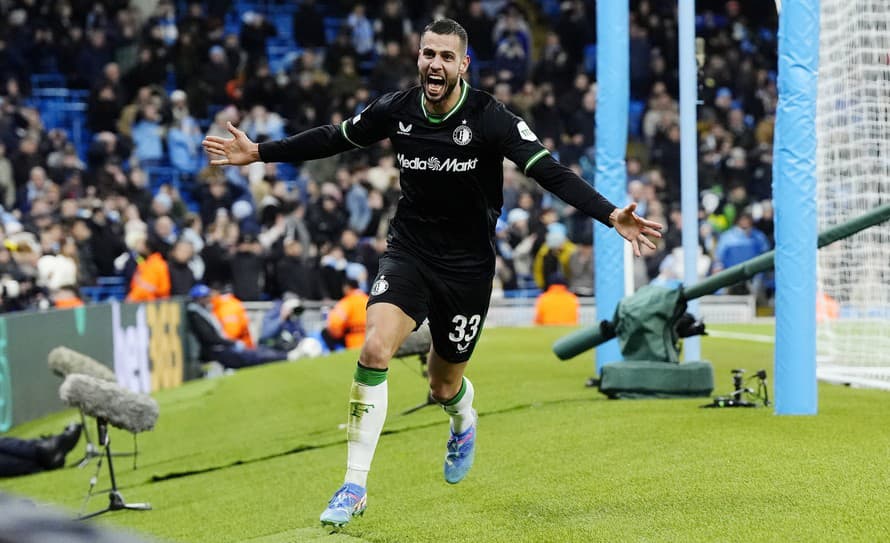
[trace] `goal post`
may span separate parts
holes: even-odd
[[[890,3],[885,0],[821,0],[818,94],[816,115],[818,219],[820,231],[890,202]],[[819,378],[854,385],[890,389],[890,223],[883,223],[827,247],[818,253],[817,370]]]

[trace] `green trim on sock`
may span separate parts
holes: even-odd
[[[466,378],[462,378],[462,384],[460,389],[458,393],[451,399],[445,402],[441,402],[443,406],[451,406],[456,404],[464,397],[467,388],[466,383],[467,383]]]
[[[359,363],[358,362],[354,376],[354,380],[358,383],[368,386],[376,386],[386,381],[388,370],[384,369],[367,368]]]

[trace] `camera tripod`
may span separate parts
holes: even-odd
[[[88,514],[79,516],[77,520],[86,520],[111,511],[115,511],[124,509],[135,510],[152,510],[151,504],[145,503],[137,503],[129,504],[125,502],[117,487],[114,469],[112,460],[113,454],[110,447],[110,437],[108,431],[108,421],[103,418],[97,418],[97,427],[98,439],[101,445],[104,449],[104,457],[107,461],[109,474],[111,483],[111,488],[109,492],[109,505],[104,509]],[[99,453],[96,472],[90,482],[90,486],[81,509],[82,513],[92,495],[92,492],[96,484],[103,459],[103,454]]]
[[[749,378],[745,379],[743,374],[747,371],[743,369],[732,369],[733,385],[734,391],[726,396],[719,396],[714,398],[712,403],[701,406],[710,408],[725,407],[755,407],[762,406],[766,407],[770,405],[768,390],[767,375],[765,370],[761,369]],[[751,388],[752,380],[757,380],[754,384],[755,388]]]

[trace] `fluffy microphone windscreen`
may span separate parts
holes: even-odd
[[[59,390],[59,397],[68,405],[80,408],[86,415],[107,420],[112,426],[135,433],[150,430],[154,427],[159,413],[158,403],[148,395],[133,393],[113,383],[82,374],[71,374],[66,377]]]

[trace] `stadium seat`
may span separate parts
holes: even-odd
[[[31,86],[33,90],[48,88],[64,88],[66,85],[66,78],[60,73],[33,73],[30,78]]]
[[[638,138],[643,134],[641,132],[642,126],[641,124],[646,105],[644,101],[638,100],[630,100],[629,109],[628,129],[630,137]]]
[[[597,44],[590,44],[585,46],[584,51],[583,63],[585,72],[592,75],[596,73],[597,61]]]

